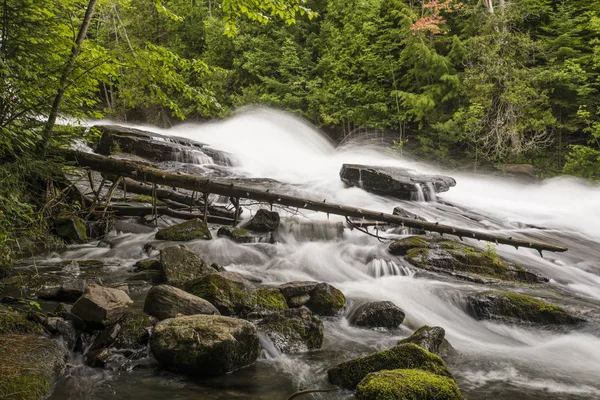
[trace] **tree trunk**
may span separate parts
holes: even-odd
[[[83,20],[81,25],[75,42],[72,48],[71,54],[62,71],[57,92],[54,100],[52,106],[46,125],[42,134],[42,139],[41,150],[45,153],[55,124],[63,97],[67,87],[67,82],[74,68],[76,60],[81,51],[82,45],[86,35],[93,14],[98,0],[90,0]]]

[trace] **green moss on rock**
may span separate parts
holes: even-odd
[[[451,376],[443,360],[438,356],[412,343],[398,345],[390,349],[374,353],[368,356],[352,360],[336,365],[328,370],[328,378],[331,383],[350,389],[354,389],[359,382],[368,374],[374,372],[386,369],[419,369],[431,372],[438,375],[447,376]]]
[[[323,323],[319,318],[313,315],[311,311],[305,308],[299,308],[295,309],[288,309],[280,312],[272,313],[268,315],[257,323],[257,327],[269,337],[277,349],[284,353],[296,353],[321,348],[323,341]]]
[[[410,249],[421,248],[429,248],[430,246],[428,241],[422,237],[418,236],[410,236],[391,243],[389,247],[389,252],[395,255],[406,255]]]
[[[254,291],[256,298],[257,310],[272,310],[274,311],[287,309],[288,308],[286,300],[279,288],[261,288]]]
[[[318,283],[310,293],[310,300],[305,304],[309,309],[315,313],[324,316],[337,316],[344,306],[346,301],[344,294],[336,288],[326,283]]]
[[[357,398],[361,400],[463,400],[464,398],[456,384],[452,378],[444,376],[440,376],[432,373],[416,369],[399,369],[397,370],[385,370],[368,374],[358,385],[356,389]]]
[[[252,289],[241,277],[229,272],[217,272],[192,281],[188,283],[184,286],[184,290],[190,293],[206,300],[215,306],[222,315],[244,315],[254,310],[256,306],[256,297]]]
[[[0,334],[43,334],[43,328],[38,324],[29,320],[26,315],[26,314],[11,310],[0,308]]]
[[[510,320],[519,322],[529,322],[543,324],[576,324],[584,321],[583,319],[570,313],[563,308],[556,305],[531,296],[511,292],[495,291],[488,291],[467,297],[468,310],[471,315],[478,319],[489,319]]]
[[[56,235],[68,243],[85,243],[88,241],[85,223],[81,218],[71,215],[64,215],[66,216],[61,216],[54,219],[54,227]]]
[[[204,239],[209,240],[213,238],[206,223],[201,220],[196,218],[170,227],[161,229],[156,233],[155,238],[159,240],[180,241],[185,241],[197,239]]]

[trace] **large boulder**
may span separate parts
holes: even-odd
[[[324,316],[334,316],[338,315],[345,305],[345,297],[341,291],[334,287],[326,283],[318,283],[310,293],[310,299],[306,304],[307,307],[316,314]]]
[[[197,239],[204,239],[209,240],[213,238],[206,223],[197,218],[185,222],[161,229],[156,233],[155,238],[159,240],[178,241],[187,241]]]
[[[396,370],[385,370],[368,374],[358,385],[356,389],[356,395],[359,400],[402,400],[407,399],[430,400],[465,400],[458,387],[452,378],[445,376],[440,376],[433,373],[416,369],[398,369]]]
[[[71,244],[80,243],[86,243],[88,240],[85,222],[80,217],[70,215],[56,217],[53,222],[54,226],[54,232],[58,237],[62,239],[67,243]]]
[[[94,285],[89,285],[84,293],[73,306],[72,314],[84,321],[90,328],[101,328],[115,323],[122,317],[133,302],[125,292],[121,290]]]
[[[66,362],[68,355],[67,349],[56,341],[38,335],[24,334],[1,334],[0,339],[0,398],[7,399],[15,399],[32,400],[45,398],[49,393],[66,368]]]
[[[429,236],[412,236],[390,243],[389,252],[396,255],[404,255],[412,265],[427,270],[451,275],[458,278],[480,283],[485,283],[499,281],[513,281],[525,283],[543,283],[549,280],[539,276],[518,265],[502,260],[492,247],[484,251],[474,248],[458,242],[437,237]]]
[[[205,261],[186,247],[182,245],[172,246],[160,250],[160,264],[164,277],[164,281],[169,284],[176,286],[181,286],[190,281],[217,272],[214,268],[210,267]]]
[[[418,200],[419,193],[423,193],[426,198],[433,198],[436,193],[448,191],[450,187],[456,186],[456,182],[453,178],[439,175],[429,175],[419,174],[412,170],[401,168],[370,166],[353,164],[344,164],[340,171],[340,177],[343,182],[350,186],[354,186],[359,187],[371,192],[384,195],[391,196],[404,200]]]
[[[157,324],[150,341],[151,350],[157,361],[167,368],[198,376],[203,376],[227,373],[254,363],[258,357],[260,350],[259,340],[255,326],[251,323],[243,320],[220,316],[196,315],[163,320]]]
[[[251,231],[260,232],[269,232],[276,231],[279,226],[280,220],[280,215],[276,212],[270,211],[263,209],[259,209],[255,215],[243,226],[243,228]]]
[[[204,314],[211,315],[220,315],[219,311],[210,303],[203,299],[177,288],[166,285],[159,285],[151,288],[146,298],[144,306],[144,312],[161,320],[169,318],[173,318],[179,315],[185,316],[190,315]]]
[[[403,321],[405,317],[405,313],[391,301],[380,301],[378,302],[371,302],[360,305],[353,311],[349,318],[350,324],[361,327],[372,328],[386,328],[390,329],[397,328]]]
[[[453,349],[449,342],[445,338],[445,330],[440,327],[435,327],[423,326],[418,329],[409,337],[401,340],[398,344],[412,343],[417,345],[434,354],[444,357]]]
[[[355,359],[337,365],[327,370],[330,383],[349,389],[354,389],[361,380],[370,373],[383,370],[396,369],[419,369],[443,376],[451,376],[443,360],[438,356],[414,344],[409,343],[395,346],[392,349],[380,351],[367,356]]]
[[[582,318],[573,314],[561,307],[534,297],[516,293],[497,291],[487,291],[473,295],[467,297],[467,311],[474,317],[479,320],[501,320],[515,322],[524,322],[553,325],[564,324],[571,325],[580,323],[586,321]]]
[[[279,351],[286,353],[296,353],[321,348],[323,341],[323,323],[319,318],[313,315],[311,311],[305,308],[295,308],[269,314],[261,320],[257,322],[258,329],[266,334],[271,340]]]

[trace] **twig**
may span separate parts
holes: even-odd
[[[316,393],[323,393],[332,392],[338,390],[337,388],[331,388],[329,389],[310,389],[300,390],[294,393],[287,398],[287,400],[291,400],[297,397],[301,396],[305,394]]]

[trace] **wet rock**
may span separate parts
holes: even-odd
[[[256,299],[253,294],[254,286],[240,275],[232,272],[217,272],[189,282],[184,286],[184,290],[196,296],[203,298],[215,306],[222,315],[244,315],[254,310],[256,306]]]
[[[88,240],[85,223],[81,218],[70,215],[66,215],[55,218],[53,222],[55,234],[69,244],[86,243]]]
[[[159,284],[165,281],[164,275],[162,271],[152,270],[147,270],[145,271],[135,272],[127,278],[127,282],[139,282],[141,281],[145,282],[149,282],[152,284]]]
[[[169,227],[161,229],[156,233],[155,238],[159,240],[178,241],[185,241],[197,239],[202,239],[209,240],[213,238],[206,223],[197,218]]]
[[[540,324],[545,324],[558,325],[562,324],[571,325],[580,323],[585,321],[584,319],[571,313],[563,308],[540,299],[534,297],[516,293],[497,291],[488,291],[467,297],[467,311],[475,318],[479,320],[489,319],[516,322],[526,322]]]
[[[296,353],[321,348],[323,341],[323,323],[319,318],[313,315],[311,311],[305,308],[298,308],[294,309],[289,309],[274,313],[268,315],[257,323],[258,329],[266,334],[271,340],[279,351],[286,353]]]
[[[209,302],[201,298],[174,287],[166,285],[159,285],[151,288],[146,298],[144,306],[144,312],[161,320],[169,318],[173,318],[180,314],[184,316],[200,314],[215,315],[220,315],[219,311]]]
[[[389,250],[395,254],[406,254],[406,259],[416,267],[435,272],[449,274],[458,278],[481,283],[486,283],[501,280],[528,283],[543,283],[549,280],[539,276],[518,265],[503,261],[493,248],[483,251],[458,242],[442,238],[427,236],[405,238],[391,244]]]
[[[343,182],[350,186],[354,186],[362,188],[373,193],[391,196],[405,200],[416,200],[419,192],[424,193],[425,197],[431,198],[437,193],[447,191],[456,184],[455,180],[450,177],[438,175],[429,175],[419,174],[412,170],[400,168],[370,166],[353,164],[344,164],[340,171],[340,177]]]
[[[222,237],[226,237],[237,243],[250,243],[254,242],[254,238],[251,234],[249,230],[241,228],[237,228],[233,227],[223,226],[217,232],[217,236]]]
[[[367,356],[355,359],[336,365],[328,370],[328,378],[330,383],[349,389],[354,389],[361,380],[370,373],[383,370],[404,369],[417,369],[426,371],[443,376],[451,376],[443,360],[438,356],[414,344],[402,344],[396,346],[391,349],[377,352]]]
[[[226,269],[222,266],[216,263],[212,263],[210,266],[218,272],[226,272]]]
[[[307,295],[317,286],[318,282],[306,281],[295,281],[280,285],[279,288],[287,300],[291,299],[291,298],[300,296]]]
[[[423,326],[415,331],[411,336],[400,341],[398,344],[412,343],[417,345],[432,353],[436,354],[442,357],[446,356],[452,350],[452,346],[450,344],[445,338],[445,330],[440,327],[435,327]]]
[[[418,221],[422,221],[426,222],[426,219],[416,214],[406,210],[400,207],[394,207],[392,214],[399,216],[404,218],[411,219]],[[425,230],[413,228],[406,228],[410,234],[422,235],[427,234]]]
[[[150,317],[139,311],[127,311],[118,324],[121,326],[120,332],[117,336],[112,346],[117,349],[145,349],[150,337],[150,328],[154,325]]]
[[[255,215],[242,228],[252,231],[259,232],[269,232],[276,231],[279,226],[280,221],[280,217],[278,213],[270,211],[263,209],[259,209]]]
[[[162,265],[161,265],[159,260],[155,258],[147,258],[149,259],[145,259],[137,261],[134,265],[134,272],[151,271],[161,271],[162,269]]]
[[[273,311],[284,310],[288,308],[286,300],[279,288],[275,287],[276,288],[259,288],[254,290],[252,294],[256,297],[256,305],[253,311]]]
[[[316,314],[324,316],[336,316],[343,308],[345,304],[345,297],[341,291],[334,287],[326,283],[318,283],[310,293],[310,299],[306,304],[307,307]]]
[[[41,399],[46,397],[65,370],[68,354],[66,349],[56,341],[38,335],[24,334],[1,334],[0,339],[0,397],[14,399]]]
[[[397,328],[403,321],[405,317],[405,313],[391,301],[380,301],[378,302],[371,302],[363,304],[356,308],[349,318],[350,324],[361,327],[374,328],[386,328],[390,329]]]
[[[45,321],[45,326],[48,331],[52,334],[59,335],[64,339],[66,344],[69,349],[72,349],[75,345],[77,341],[78,337],[77,331],[73,322],[59,317],[48,317]]]
[[[89,285],[84,293],[73,306],[72,314],[82,319],[90,328],[101,328],[116,323],[124,314],[133,302],[124,291],[95,285]]]
[[[207,265],[204,260],[184,246],[180,245],[165,248],[160,251],[160,265],[162,269],[164,277],[164,281],[169,284],[176,286],[181,286],[188,282],[206,275],[217,272],[215,269]]]
[[[305,295],[296,296],[292,297],[287,300],[287,303],[290,308],[297,308],[302,306],[306,304],[310,299],[310,295],[308,294],[303,294]]]
[[[387,399],[394,400],[399,399],[440,400],[465,400],[458,387],[452,378],[445,376],[440,376],[433,373],[416,369],[398,369],[394,370],[381,371],[368,374],[358,385],[356,389],[356,395],[359,400],[376,400]]]
[[[77,280],[68,281],[57,287],[44,289],[38,293],[38,298],[47,300],[70,303],[77,301],[85,291],[88,285],[87,281],[82,279],[75,279]]]
[[[207,376],[227,373],[242,368],[255,362],[260,352],[259,340],[255,326],[248,321],[221,316],[196,315],[163,320],[157,324],[150,341],[151,350],[157,361],[167,368],[172,369],[196,376]]]
[[[111,221],[99,220],[101,221],[85,221],[86,233],[88,238],[101,239],[107,236],[108,234],[114,227]]]

